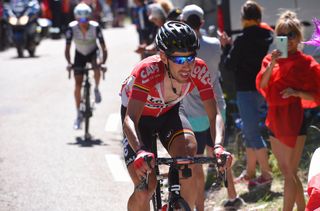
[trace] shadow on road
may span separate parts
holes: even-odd
[[[268,202],[266,201],[271,201],[275,199],[283,196],[283,194],[279,192],[268,191],[262,190],[258,190],[256,191],[248,192],[240,195],[243,200],[247,203],[255,203],[262,200],[263,201]]]
[[[23,59],[36,59],[41,57],[38,55],[34,55],[36,56],[24,56],[22,57],[14,56],[10,58],[15,60],[18,59],[18,60]]]
[[[92,139],[84,139],[84,137],[76,137],[74,143],[67,143],[70,145],[77,145],[81,147],[92,147],[96,145],[99,146],[106,146],[109,144],[105,144],[102,140],[98,139],[90,138]]]

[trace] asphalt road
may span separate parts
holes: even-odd
[[[83,141],[83,131],[74,131],[72,127],[76,115],[73,96],[74,79],[68,80],[64,55],[65,39],[55,40],[47,39],[42,41],[37,49],[35,58],[16,58],[17,52],[12,48],[0,53],[0,211],[51,211],[86,210],[90,211],[111,210],[126,210],[126,202],[133,188],[130,182],[122,159],[121,138],[121,126],[119,112],[120,98],[118,94],[121,87],[121,83],[139,60],[139,56],[133,52],[139,42],[134,26],[128,26],[124,28],[108,29],[104,30],[105,39],[108,48],[109,56],[107,63],[108,70],[105,81],[101,81],[102,103],[95,106],[94,115],[91,121],[90,130],[94,140],[88,143]]]

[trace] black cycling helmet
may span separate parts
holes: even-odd
[[[155,39],[156,43],[158,49],[164,51],[166,55],[170,55],[175,52],[194,52],[200,47],[198,38],[195,32],[191,27],[186,24],[182,22],[174,21],[168,21],[160,28],[157,34]]]

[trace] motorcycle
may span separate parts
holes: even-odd
[[[38,20],[40,9],[40,7],[37,1],[20,1],[15,0],[10,2],[10,5],[6,9],[6,13],[7,19],[9,26],[9,32],[10,36],[9,37],[17,49],[18,57],[24,57],[24,50],[26,49],[32,58],[35,54],[36,46],[40,43],[41,35],[41,28],[38,24]]]

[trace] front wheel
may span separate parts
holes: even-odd
[[[20,58],[24,57],[23,51],[24,51],[23,47],[18,45],[16,48],[17,49],[18,57]]]
[[[90,140],[90,138],[87,139],[87,137],[91,137],[89,133],[89,120],[92,115],[92,111],[90,103],[90,96],[89,91],[90,93],[90,88],[88,87],[84,87],[84,96],[83,96],[85,100],[85,107],[84,111],[85,127],[85,138],[86,140]]]
[[[191,211],[191,210],[188,204],[183,198],[181,198],[177,199],[169,208],[169,211]]]
[[[35,45],[33,46],[28,48],[28,52],[30,56],[30,57],[34,57],[35,55],[36,46]]]

